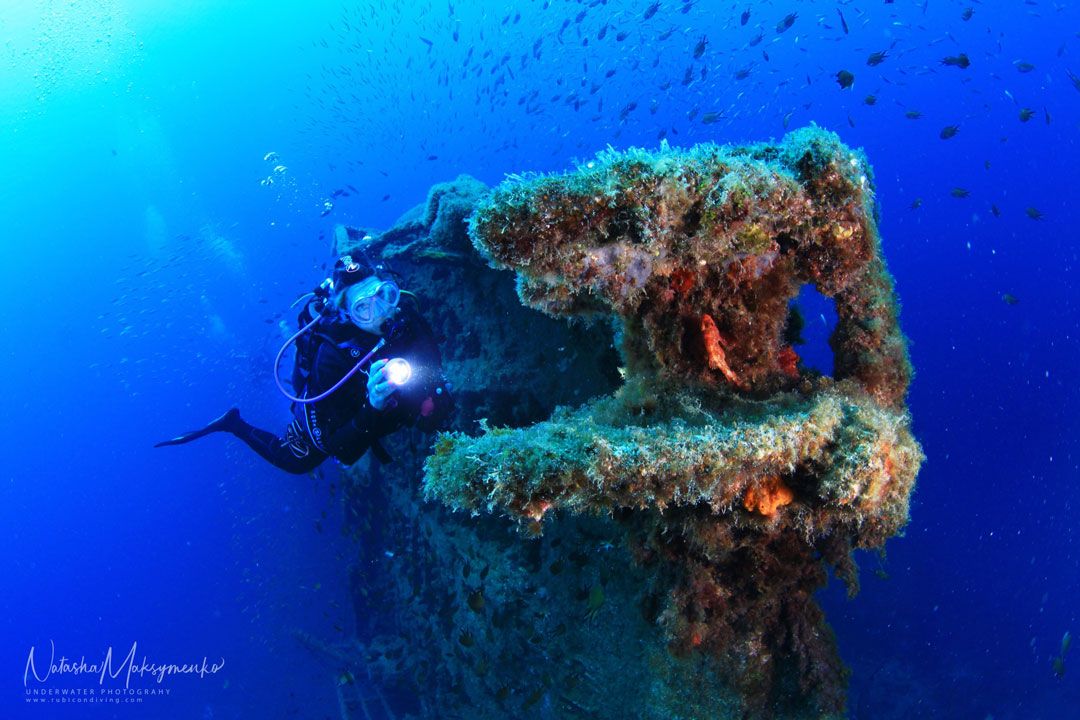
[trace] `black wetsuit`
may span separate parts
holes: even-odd
[[[331,456],[348,465],[357,462],[370,448],[383,463],[390,459],[378,440],[404,427],[414,425],[427,433],[441,429],[453,407],[453,399],[442,372],[440,355],[429,324],[407,304],[387,323],[386,343],[362,368],[327,398],[311,404],[292,403],[294,418],[283,438],[245,422],[235,408],[206,427],[158,444],[159,446],[181,444],[220,430],[232,433],[270,463],[292,474],[308,473]],[[316,397],[340,381],[382,338],[357,328],[353,323],[336,318],[325,318],[297,339],[297,360],[292,377],[296,397]],[[397,388],[381,411],[370,406],[367,396],[367,370],[374,361],[401,357],[409,362],[413,372],[407,383]],[[298,317],[301,328],[313,318],[308,307]]]

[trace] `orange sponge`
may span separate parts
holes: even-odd
[[[745,493],[743,504],[747,511],[759,513],[770,518],[775,517],[778,508],[791,503],[794,498],[793,492],[777,476],[768,476],[760,483],[749,487]]]

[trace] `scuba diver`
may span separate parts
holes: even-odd
[[[219,431],[233,434],[274,466],[295,474],[310,472],[331,456],[347,466],[356,462],[370,449],[382,464],[392,461],[379,439],[411,424],[428,433],[440,429],[454,405],[449,386],[442,374],[440,354],[430,327],[416,309],[401,302],[406,296],[416,305],[416,295],[400,289],[386,266],[373,264],[359,251],[338,258],[331,277],[296,302],[307,301],[298,317],[299,330],[281,347],[274,362],[274,374],[279,390],[292,401],[293,419],[282,438],[244,422],[236,407],[204,427],[159,443],[155,447],[181,445]],[[284,354],[293,342],[297,345],[291,392],[283,385],[278,371]]]

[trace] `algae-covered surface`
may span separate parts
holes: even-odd
[[[408,550],[389,561],[372,552],[355,577],[358,613],[370,627],[401,627],[400,636],[379,636],[348,651],[397,698],[408,696],[416,715],[455,717],[824,717],[844,714],[847,672],[814,594],[834,571],[854,595],[858,584],[852,550],[881,547],[907,523],[909,498],[923,457],[904,405],[911,369],[876,225],[872,174],[865,157],[813,126],[771,144],[605,152],[570,173],[510,178],[491,190],[465,176],[432,190],[427,201],[383,235],[362,242],[356,232],[340,237],[339,251],[357,245],[407,266],[410,279],[433,301],[425,310],[444,342],[445,365],[462,401],[452,429],[424,443],[415,434],[390,442],[396,465],[359,465],[349,502],[356,531]],[[807,284],[835,303],[834,376],[806,368],[799,357],[796,298]]]

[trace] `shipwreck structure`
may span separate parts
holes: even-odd
[[[398,549],[397,558],[357,557],[355,575],[360,641],[337,651],[413,699],[402,715],[593,717],[841,717],[847,674],[814,594],[833,572],[856,592],[855,548],[878,548],[905,526],[914,481],[923,457],[903,402],[912,373],[876,226],[872,173],[864,157],[812,126],[769,144],[604,152],[569,174],[510,178],[492,190],[467,177],[433,189],[427,202],[365,248],[405,267],[415,289],[432,301],[424,311],[443,338],[444,365],[459,392],[458,429],[432,438],[402,437],[393,444],[397,465],[359,464],[349,496],[350,522],[358,534]],[[796,299],[806,284],[834,302],[838,321],[830,341],[835,365],[831,376],[812,370],[799,360]],[[362,232],[341,232],[337,249],[356,247]]]

